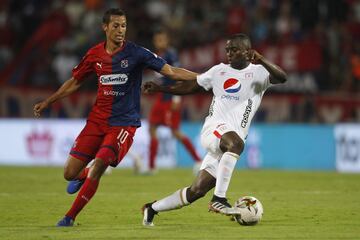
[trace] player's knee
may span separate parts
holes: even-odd
[[[102,165],[109,165],[113,163],[116,163],[118,154],[118,152],[116,152],[111,148],[103,146],[100,149],[96,155],[96,158],[94,163],[96,163],[96,167],[101,168]]]
[[[72,181],[73,180],[77,177],[78,173],[75,171],[71,169],[67,168],[65,168],[64,171],[64,179],[68,181]]]
[[[231,152],[235,153],[239,155],[241,154],[244,148],[244,143],[238,136],[237,138],[233,138],[230,140],[224,141],[220,141],[220,149],[224,152]]]

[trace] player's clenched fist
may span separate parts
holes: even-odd
[[[157,84],[153,82],[146,82],[143,87],[143,91],[146,93],[154,93],[159,91],[160,90],[160,86]]]
[[[49,105],[47,101],[44,101],[36,104],[35,105],[33,109],[35,117],[40,117],[42,111],[48,107]]]

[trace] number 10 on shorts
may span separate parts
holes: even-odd
[[[121,129],[119,134],[118,134],[117,138],[119,142],[117,143],[118,145],[119,150],[122,143],[123,144],[126,140],[129,135],[129,132],[124,129]]]

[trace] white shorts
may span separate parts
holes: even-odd
[[[208,152],[204,158],[201,165],[200,170],[205,170],[211,175],[215,178],[216,178],[216,175],[220,159],[222,155],[215,155],[209,152]]]
[[[220,148],[220,140],[223,134],[224,134],[231,131],[236,131],[231,128],[225,123],[206,123],[206,121],[202,129],[200,138],[201,142],[201,144],[207,151],[211,153],[215,156],[220,155],[224,154],[223,153]]]
[[[241,139],[245,142],[244,136],[240,136],[238,132],[233,129],[232,127],[225,123],[206,123],[206,121],[202,129],[201,134],[200,141],[201,139],[201,145],[207,150],[207,154],[204,158],[201,165],[200,170],[205,170],[215,178],[216,178],[216,174],[218,167],[219,162],[223,154],[222,150],[220,148],[220,142],[222,135],[228,132],[233,131],[237,133]]]

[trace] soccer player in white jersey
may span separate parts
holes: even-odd
[[[226,44],[226,52],[229,64],[221,63],[212,67],[206,72],[195,77],[189,81],[180,81],[171,86],[162,86],[150,81],[144,85],[144,92],[163,92],[180,95],[193,93],[203,89],[212,91],[214,96],[209,110],[209,114],[204,123],[201,134],[201,143],[207,151],[198,175],[190,186],[183,188],[168,196],[152,203],[148,203],[143,206],[143,225],[152,226],[155,213],[177,209],[190,204],[202,197],[210,190],[215,187],[214,194],[209,204],[210,211],[227,215],[233,215],[238,213],[237,209],[231,207],[226,198],[226,194],[235,165],[244,148],[244,144],[251,121],[260,104],[263,95],[267,88],[274,84],[285,83],[287,74],[278,66],[268,61],[260,54],[251,48],[250,38],[244,34],[237,34],[230,37]]]

